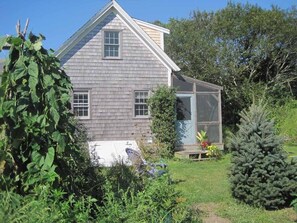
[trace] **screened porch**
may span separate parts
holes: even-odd
[[[221,103],[221,93],[222,87],[217,85],[202,81],[182,75],[173,75],[173,85],[177,90],[177,103],[176,108],[177,116],[176,127],[178,135],[178,143],[177,147],[183,149],[187,149],[197,145],[198,143],[196,137],[197,132],[202,130],[206,131],[210,142],[217,145],[221,148],[223,148],[222,135],[222,126]]]

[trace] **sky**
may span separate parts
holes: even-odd
[[[46,38],[43,46],[48,49],[50,48],[56,50],[97,12],[105,6],[111,0],[0,0],[0,36],[16,34],[15,25],[20,19],[22,30],[25,25],[26,19],[29,18],[30,20],[28,32],[32,31],[35,34],[43,34]],[[205,11],[215,11],[224,8],[230,0],[117,0],[123,9],[132,17],[148,22],[152,22],[158,20],[165,23],[171,18],[181,19],[182,18],[189,18],[192,12],[196,10]],[[289,9],[297,5],[297,0],[232,0],[231,2],[244,4],[248,3],[268,9],[273,5],[277,6],[282,9]],[[7,53],[1,52],[0,58],[6,57]]]

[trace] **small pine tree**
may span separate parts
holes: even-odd
[[[286,155],[282,148],[282,141],[276,134],[274,126],[274,122],[268,119],[268,113],[263,105],[257,105],[253,104],[248,110],[245,110],[240,113],[241,119],[238,132],[230,140],[230,146],[232,153],[232,162],[230,179],[231,183],[232,195],[236,198],[248,204],[257,206],[261,206],[267,209],[276,209],[288,205],[292,199],[292,193],[297,192],[297,166],[295,162],[288,163]]]

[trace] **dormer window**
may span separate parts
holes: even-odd
[[[121,33],[122,32],[113,30],[111,31],[104,31],[104,53],[103,57],[106,59],[120,59],[121,57]]]

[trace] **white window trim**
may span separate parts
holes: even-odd
[[[122,59],[122,44],[123,46],[122,37],[122,30],[110,29],[104,29],[102,35],[102,59],[111,60],[117,60]],[[105,32],[118,32],[119,36],[119,52],[117,57],[113,56],[115,57],[109,56],[105,56]]]
[[[150,116],[149,106],[147,104],[148,108],[148,114],[146,115],[136,115],[135,111],[136,105],[135,100],[136,92],[147,92],[148,94],[148,99],[150,96],[150,92],[152,91],[148,90],[134,90],[133,93],[133,118],[139,119],[144,118],[146,119],[151,117]]]
[[[75,114],[73,115],[79,119],[85,119],[83,120],[90,119],[91,117],[91,102],[90,93],[90,89],[74,89],[72,95],[72,110],[74,114],[74,94],[79,93],[87,93],[88,95],[88,116],[79,116]]]

